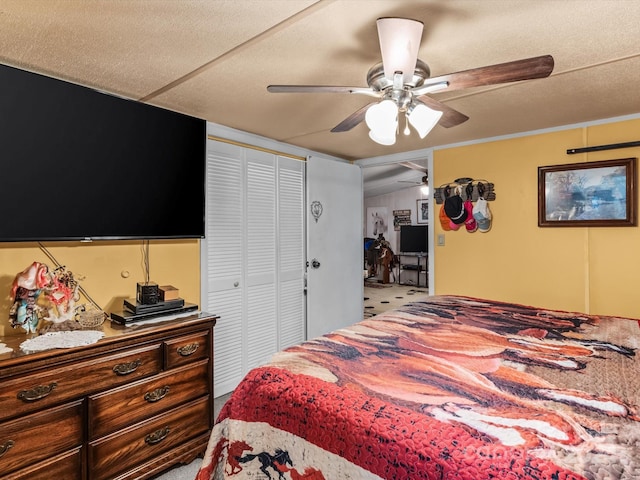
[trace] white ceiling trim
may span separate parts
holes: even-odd
[[[223,138],[236,142],[251,145],[265,149],[279,151],[291,155],[301,157],[308,157],[313,155],[336,161],[350,163],[347,160],[322,153],[302,148],[286,143],[277,141],[269,138],[246,132],[210,122],[207,122],[207,135]]]

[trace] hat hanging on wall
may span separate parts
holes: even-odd
[[[446,231],[450,231],[451,229],[450,224],[450,220],[445,211],[444,206],[445,205],[441,205],[439,213],[439,219],[442,229]]]
[[[472,233],[479,231],[484,233],[490,231],[492,224],[492,214],[489,208],[488,201],[495,200],[494,184],[483,180],[476,180],[466,177],[455,179],[452,183],[443,185],[436,190],[434,198],[441,205],[439,218],[442,229],[446,231],[457,231],[464,225],[467,232]]]
[[[469,197],[464,202],[464,207],[468,218],[464,221],[466,230],[470,233],[474,233],[478,228],[478,224],[473,215],[473,205]]]
[[[464,207],[464,203],[462,198],[460,194],[461,189],[456,188],[455,194],[451,196],[446,198],[444,202],[444,208],[447,215],[454,224],[460,224],[464,223],[467,219],[467,213]]]
[[[477,223],[478,231],[485,233],[491,229],[491,225],[492,215],[488,203],[484,198],[480,197],[477,201],[473,208],[473,216]]]

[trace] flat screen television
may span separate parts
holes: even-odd
[[[428,253],[428,225],[402,225],[400,228],[400,253]]]
[[[0,66],[0,242],[113,239],[165,239],[204,237],[205,200],[206,122],[197,118],[97,91],[86,87],[7,66]]]

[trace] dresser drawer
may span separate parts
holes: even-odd
[[[130,349],[98,359],[65,365],[50,370],[5,381],[0,385],[0,420],[20,415],[85,395],[92,392],[126,383],[136,379],[153,375],[161,370],[162,362],[161,342],[141,348]]]
[[[82,445],[83,439],[83,430],[82,419],[83,401],[79,401],[32,414],[22,418],[0,424],[0,472],[7,473],[28,467],[53,456]]]
[[[194,363],[159,374],[148,379],[142,380],[101,393],[90,396],[88,405],[90,428],[90,439],[95,439],[147,418],[196,398],[210,394],[208,390],[209,360],[205,359]]]
[[[204,397],[172,410],[102,439],[94,441],[89,443],[88,455],[89,469],[92,473],[92,478],[99,480],[112,478],[118,474],[182,444],[192,438],[208,430],[211,413],[211,402],[210,397]]]
[[[166,369],[173,368],[180,365],[207,357],[209,357],[211,336],[210,331],[203,331],[190,335],[176,338],[165,341],[165,347]]]
[[[0,475],[0,480],[50,480],[54,479],[58,480],[75,479],[80,480],[85,478],[83,464],[82,451],[80,447],[70,451],[12,473],[7,475]]]

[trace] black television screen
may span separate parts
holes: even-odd
[[[400,253],[428,253],[428,225],[404,225],[400,227]]]
[[[100,92],[89,88],[0,64],[0,150],[2,157],[0,168],[0,242],[53,240],[199,238],[204,236],[206,124],[204,120]]]

